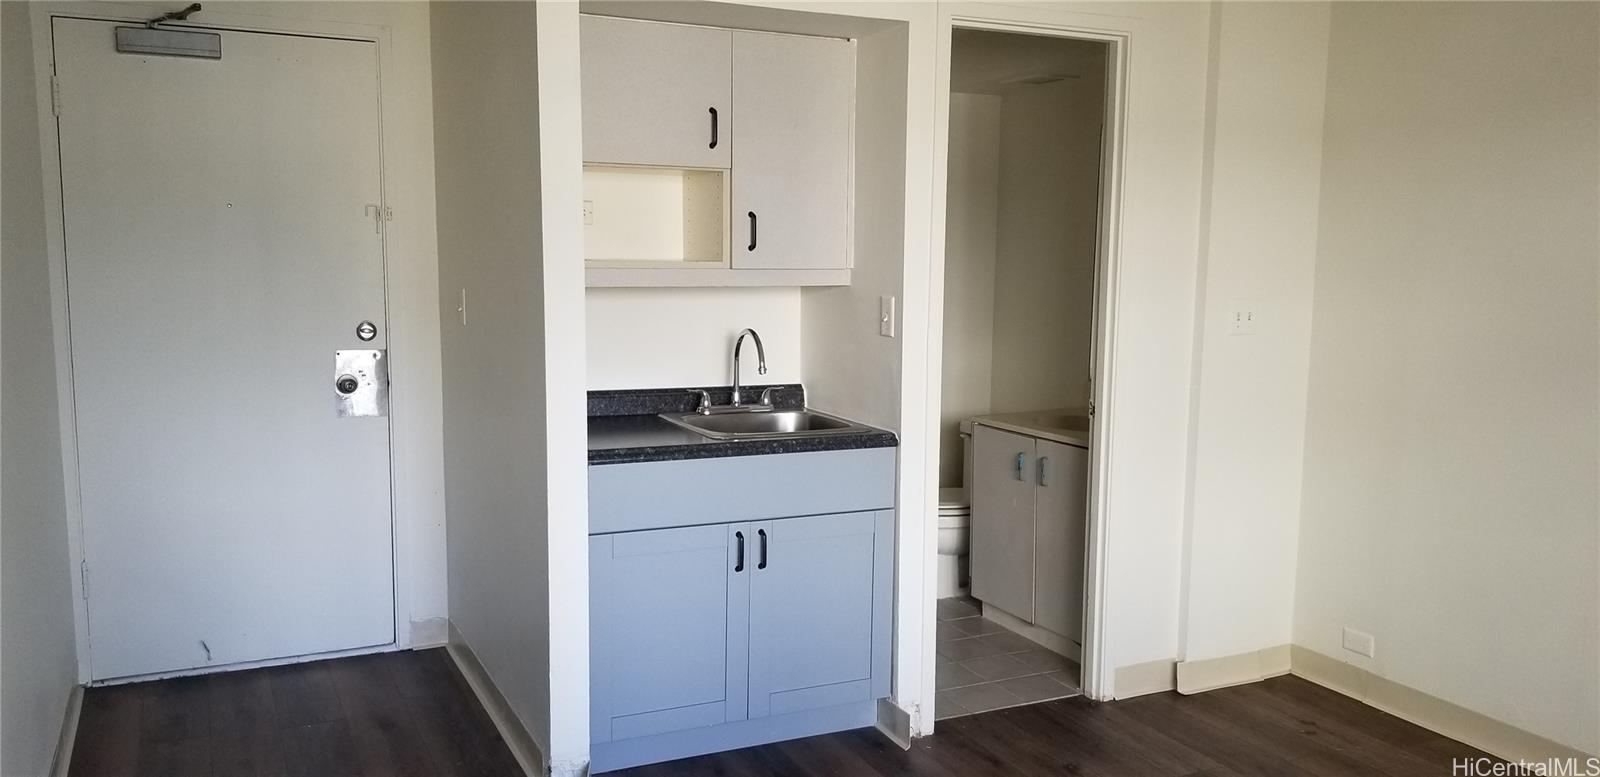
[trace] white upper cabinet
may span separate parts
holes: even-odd
[[[589,162],[683,167],[726,168],[731,167],[731,80],[733,34],[730,30],[584,15],[580,23],[584,161]]]
[[[733,33],[733,103],[738,115],[733,125],[732,266],[738,269],[828,269],[848,267],[849,251],[851,136],[854,76],[854,50],[845,40],[737,31]]]

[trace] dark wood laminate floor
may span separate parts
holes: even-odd
[[[70,777],[430,777],[434,776],[517,777],[524,774],[444,649],[363,656],[261,669],[91,689],[86,692],[70,769]]]
[[[933,736],[917,740],[910,751],[903,751],[872,729],[816,737],[616,772],[615,777],[684,777],[690,775],[832,777],[1036,777],[1068,775],[1115,777],[1218,777],[1223,775],[1341,777],[1450,777],[1452,757],[1487,757],[1481,752],[1298,678],[1288,676],[1192,696],[1164,693],[1101,705],[1078,697],[939,721]]]
[[[821,736],[617,772],[618,777],[767,777],[932,777],[1082,775],[1111,777],[1328,776],[1450,775],[1452,758],[1485,757],[1484,753],[1297,678],[1283,677],[1188,697],[1168,692],[1104,705],[1073,698],[940,721],[935,734],[903,752],[873,729]],[[523,773],[443,649],[348,658],[299,665],[88,690],[71,767],[73,777],[188,775],[304,775],[308,777],[440,775],[514,776]]]

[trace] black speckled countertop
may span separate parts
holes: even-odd
[[[895,434],[875,428],[859,433],[783,439],[715,440],[671,424],[658,416],[662,413],[690,413],[698,407],[698,395],[687,388],[608,391],[591,391],[588,395],[588,464],[595,465],[840,450],[897,446]],[[786,409],[804,408],[804,390],[799,385],[777,385],[773,405]],[[726,404],[731,398],[731,386],[709,387],[714,403]],[[768,385],[741,387],[741,393],[754,400]]]

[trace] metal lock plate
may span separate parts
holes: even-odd
[[[388,413],[389,380],[385,350],[379,349],[336,350],[333,388],[336,417],[386,417]]]

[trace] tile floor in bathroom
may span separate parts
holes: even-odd
[[[1079,666],[1076,662],[1052,652],[990,620],[982,618],[978,601],[962,597],[939,599],[937,607],[936,719],[944,719],[1078,695]]]

